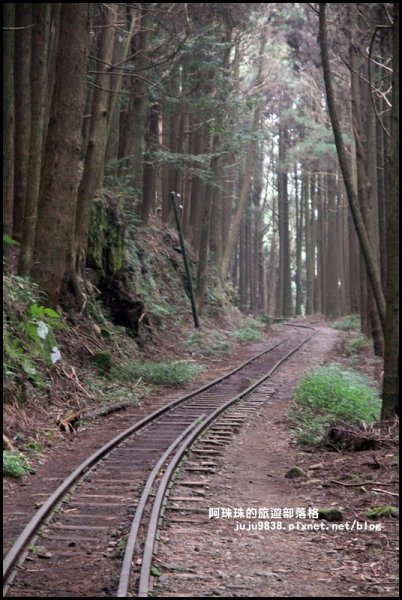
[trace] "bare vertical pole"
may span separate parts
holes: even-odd
[[[171,192],[171,200],[173,205],[177,229],[179,234],[179,236],[187,278],[188,286],[191,302],[194,324],[197,329],[200,325],[195,301],[190,268],[186,250],[185,247],[183,234],[182,225],[176,200],[176,192]]]

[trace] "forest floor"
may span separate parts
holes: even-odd
[[[250,531],[235,530],[237,519],[212,519],[199,530],[196,525],[185,532],[171,528],[162,532],[157,563],[160,574],[153,596],[279,596],[283,597],[322,596],[344,597],[357,596],[396,596],[398,535],[395,518],[375,520],[365,517],[366,512],[377,505],[396,505],[396,465],[392,448],[348,453],[312,452],[297,445],[286,415],[298,382],[305,371],[312,367],[335,361],[351,366],[343,351],[349,334],[333,330],[324,322],[319,322],[317,335],[275,373],[271,381],[275,392],[269,401],[242,428],[234,441],[221,456],[217,473],[209,477],[206,509],[217,507],[257,508],[302,509],[330,507],[340,508],[344,514],[343,531],[338,523],[298,518],[262,519],[282,523],[282,530],[252,530],[255,520],[241,520],[250,524]],[[261,349],[265,342],[241,344],[229,354],[204,358],[208,369],[192,384],[176,389],[157,390],[134,406],[80,427],[76,433],[58,435],[41,454],[35,465],[36,474],[18,480],[4,479],[4,500],[29,512],[36,487],[42,491],[54,485],[54,479],[64,477],[91,451],[109,439],[111,428],[123,428],[169,401],[221,375]],[[381,363],[372,356],[371,349],[366,347],[353,361],[353,366],[380,380]],[[294,465],[301,467],[307,475],[296,479],[285,478],[287,471]],[[330,529],[315,531],[303,530],[303,523],[326,523]],[[264,339],[274,341],[278,329],[265,332]],[[296,528],[288,532],[290,523]]]

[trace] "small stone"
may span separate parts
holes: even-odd
[[[47,559],[53,558],[52,557],[53,555],[49,552],[40,552],[37,554],[38,558]]]

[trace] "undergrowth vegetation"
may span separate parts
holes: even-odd
[[[228,353],[232,348],[232,342],[230,334],[228,332],[217,330],[207,330],[202,333],[198,331],[189,333],[186,340],[186,346],[189,351],[198,353],[204,356],[213,356]]]
[[[141,378],[146,382],[159,385],[166,385],[171,386],[187,384],[204,371],[205,367],[202,365],[186,361],[165,361],[157,362],[149,361],[145,363],[140,363],[126,362],[112,369],[112,375],[124,381],[128,381]]]
[[[34,472],[34,470],[31,466],[27,460],[22,454],[5,450],[3,452],[3,475],[6,475],[10,477],[18,478],[28,474]]]
[[[16,276],[10,275],[3,277],[4,294],[3,325],[3,376],[6,384],[22,383],[21,377],[35,387],[40,388],[45,388],[47,384],[45,371],[59,360],[61,356],[54,333],[62,327],[60,315],[55,311],[41,304],[41,295],[37,286],[29,280]]]
[[[260,320],[247,317],[242,319],[239,328],[232,334],[235,340],[239,342],[244,342],[261,341],[262,337],[262,333],[266,327],[266,323]]]
[[[295,393],[295,403],[289,412],[289,416],[295,427],[297,440],[303,443],[317,445],[321,443],[327,429],[332,425],[340,421],[351,423],[359,421],[372,422],[380,418],[381,400],[377,391],[368,378],[356,372],[334,363],[308,372],[301,381]]]
[[[334,322],[332,325],[333,328],[338,330],[347,331],[353,330],[356,331],[360,330],[360,318],[358,314],[352,314],[344,317]]]

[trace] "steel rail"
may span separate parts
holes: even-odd
[[[177,406],[225,381],[265,354],[273,350],[291,338],[287,337],[260,352],[226,374],[199,388],[171,402],[149,415],[119,434],[99,449],[77,467],[60,485],[49,497],[26,525],[3,560],[3,587],[7,587],[13,568],[17,563],[23,553],[24,549],[29,543],[45,520],[63,497],[82,476],[87,471],[96,464],[107,454],[127,438],[142,429],[147,425]]]
[[[121,582],[127,580],[129,576],[131,565],[127,558],[133,556],[136,539],[147,501],[153,485],[167,459],[182,441],[194,428],[200,421],[205,418],[205,413],[199,417],[182,432],[172,443],[155,465],[145,484],[138,504],[136,510],[127,544],[122,567],[121,572],[119,588],[117,596],[121,596],[120,590]]]
[[[249,395],[271,377],[280,365],[312,338],[316,331],[313,327],[302,325],[302,327],[314,330],[311,334],[283,357],[264,375],[245,390],[234,397],[218,408],[210,415],[194,430],[189,434],[171,460],[161,480],[154,502],[149,522],[142,560],[139,586],[138,597],[148,597],[149,582],[157,530],[162,505],[167,492],[169,483],[181,459],[198,438],[220,415],[234,404]],[[138,518],[136,514],[128,539],[121,572],[117,597],[128,597],[129,578],[139,527],[139,521],[142,516]],[[295,324],[287,324],[291,326],[300,327]]]

